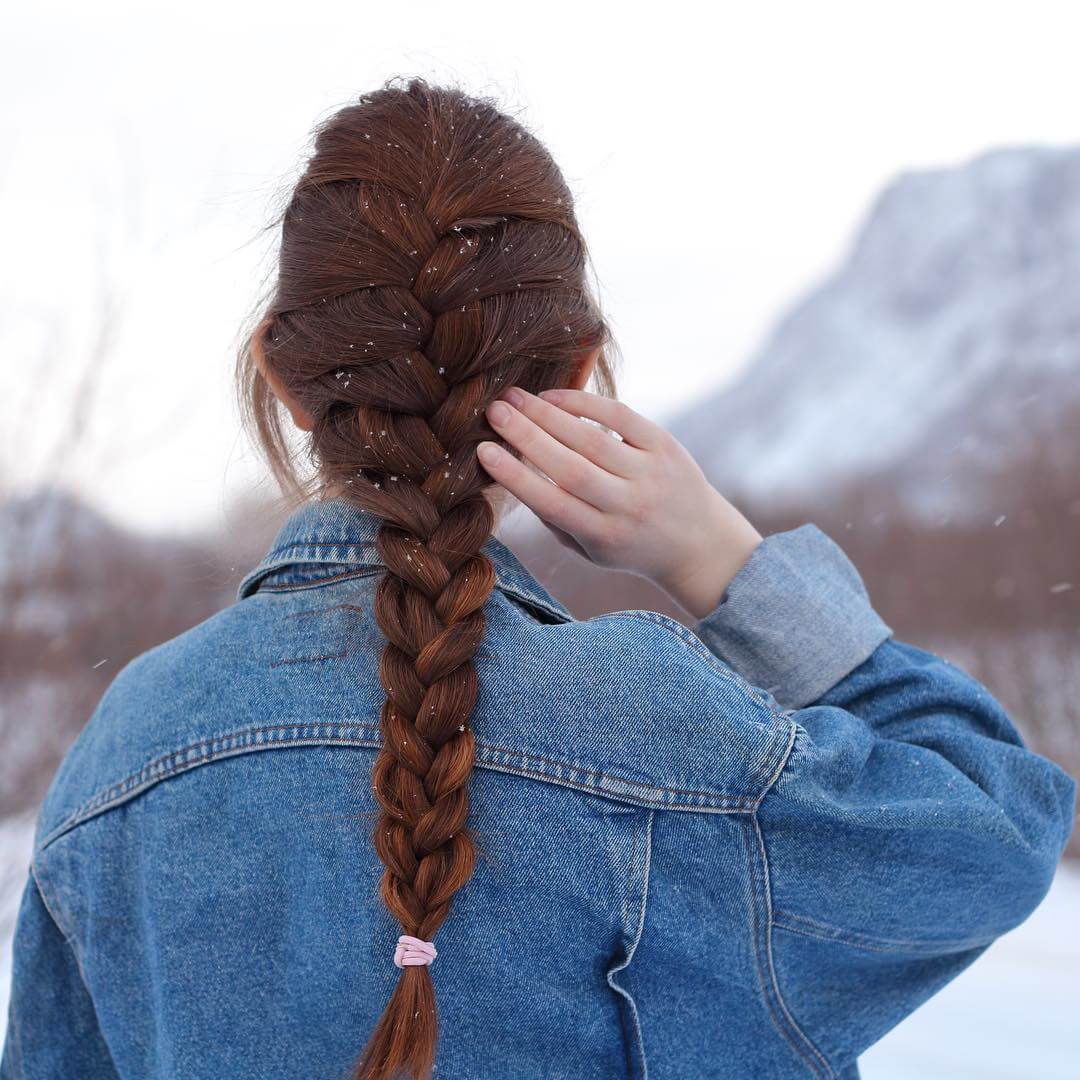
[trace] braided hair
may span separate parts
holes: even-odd
[[[534,391],[570,384],[583,355],[612,342],[586,279],[587,255],[567,186],[550,155],[535,137],[489,101],[414,79],[389,83],[342,108],[316,127],[313,151],[284,211],[277,279],[258,324],[240,351],[242,401],[279,481],[308,495],[341,497],[381,518],[377,544],[385,569],[376,593],[375,618],[386,640],[380,660],[382,745],[373,768],[372,787],[381,812],[372,838],[382,864],[381,898],[406,935],[432,940],[475,867],[475,844],[466,822],[475,743],[470,721],[479,689],[473,659],[485,632],[484,605],[495,583],[493,567],[481,548],[495,526],[486,476],[474,455],[478,442],[498,438],[484,419],[485,406],[510,384]],[[433,1066],[437,1035],[434,984],[426,964],[405,967],[356,1067],[356,1080],[429,1077]],[[301,480],[265,370],[311,420],[309,478]],[[596,376],[602,392],[614,392],[610,362],[601,350]]]

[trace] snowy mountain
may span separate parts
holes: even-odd
[[[781,320],[737,382],[670,424],[722,490],[761,503],[801,505],[821,492],[862,485],[886,486],[913,514],[973,517],[984,515],[987,492],[1018,465],[1069,469],[1079,447],[1071,429],[1080,426],[1080,147],[995,149],[959,167],[902,174],[876,199],[843,264]]]

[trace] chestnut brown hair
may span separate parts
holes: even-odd
[[[494,568],[480,549],[494,528],[493,510],[482,490],[492,483],[475,458],[479,441],[498,438],[484,420],[485,406],[510,384],[535,392],[569,384],[583,355],[601,346],[593,377],[600,392],[614,393],[610,335],[587,281],[588,258],[566,183],[543,144],[490,101],[416,79],[389,83],[343,107],[316,127],[312,154],[283,211],[277,275],[268,301],[240,349],[239,372],[244,409],[279,482],[310,497],[338,496],[381,518],[377,547],[386,567],[377,589],[374,616],[387,641],[380,658],[382,746],[373,767],[372,786],[381,813],[372,838],[383,865],[381,897],[406,934],[432,940],[474,868],[475,844],[466,823],[475,747],[471,720],[478,689],[473,657],[485,633],[484,605],[494,585]],[[356,1066],[356,1080],[429,1077],[433,1066],[437,1034],[434,987],[428,966],[403,967],[394,990]],[[310,419],[311,476],[301,479],[278,404],[259,363]]]

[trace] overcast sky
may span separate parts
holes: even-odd
[[[1080,91],[1075,3],[1022,2],[604,3],[273,3],[98,3],[37,3],[7,12],[0,48],[0,194],[3,216],[0,327],[4,381],[0,404],[0,482],[8,491],[54,478],[73,486],[119,520],[155,530],[199,528],[219,518],[232,496],[259,483],[257,463],[238,431],[230,381],[237,333],[269,269],[266,225],[299,168],[313,123],[390,76],[418,74],[496,96],[547,142],[574,190],[609,315],[624,352],[623,397],[659,421],[718,387],[745,362],[776,316],[841,258],[870,199],[899,170],[955,164],[992,145],[1075,142]],[[89,356],[99,356],[100,379],[83,381]],[[65,455],[63,445],[81,431],[78,453]]]

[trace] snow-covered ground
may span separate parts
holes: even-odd
[[[970,968],[862,1058],[863,1080],[1071,1080],[1080,1075],[1080,1025],[1076,1021],[1080,999],[1080,936],[1075,929],[1080,918],[1080,867],[1064,864],[1046,900],[1025,924],[996,943]],[[10,976],[10,941],[32,843],[32,819],[20,818],[0,822],[0,1035],[6,1023]]]

